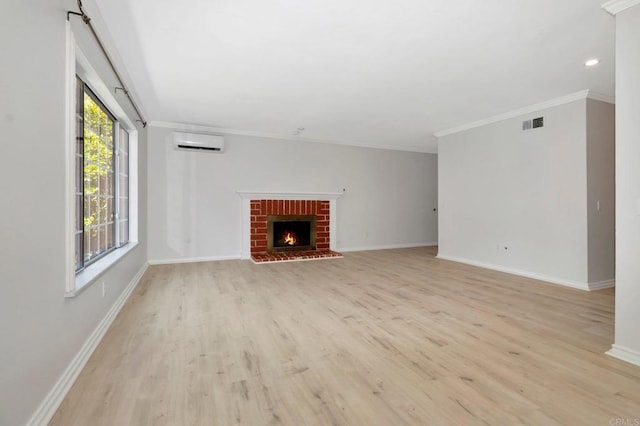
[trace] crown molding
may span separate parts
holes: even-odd
[[[437,147],[428,145],[420,146],[376,145],[325,139],[309,138],[296,136],[253,131],[219,127],[172,122],[158,121],[149,121],[149,127],[169,128],[177,131],[192,132],[202,132],[209,133],[248,136],[272,139],[330,144],[363,148],[379,149],[400,151],[429,153],[437,153]]]
[[[614,16],[623,11],[629,8],[640,4],[640,0],[611,0],[601,5],[601,7],[610,14]]]
[[[588,90],[584,90],[564,96],[540,103],[517,109],[491,117],[434,133],[434,137],[438,138],[468,130],[520,116],[529,114],[553,107],[569,103],[588,98],[614,104],[614,98]]]
[[[590,90],[588,94],[587,98],[590,99],[607,103],[616,105],[615,104],[615,98],[611,96],[602,94],[597,92],[594,92]]]

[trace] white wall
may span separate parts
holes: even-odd
[[[0,130],[1,140],[0,147],[2,194],[0,209],[0,280],[2,293],[0,303],[0,425],[21,425],[28,421],[97,325],[105,316],[125,287],[146,262],[146,132],[140,132],[140,245],[104,275],[108,288],[106,297],[102,297],[100,286],[91,286],[75,299],[65,299],[65,144],[70,143],[65,137],[65,14],[68,9],[76,9],[76,1],[35,0],[31,1],[9,0],[3,3],[0,18]]]
[[[440,220],[439,257],[510,272],[583,289],[595,289],[613,286],[614,280],[614,258],[615,222],[614,105],[590,99],[581,99],[572,102],[442,137],[439,142],[439,190]],[[544,128],[522,131],[522,121],[540,116],[544,117]]]
[[[587,99],[587,189],[588,239],[588,281],[592,285],[613,280],[615,275],[615,106],[608,103]]]
[[[616,15],[616,203],[616,295],[615,344],[611,354],[640,365],[640,5],[636,5]]]
[[[437,241],[437,217],[433,210],[437,205],[437,155],[431,154],[404,152],[230,135],[226,135],[226,148],[223,154],[175,151],[171,140],[173,129],[151,127],[149,132],[149,259],[153,262],[208,258],[238,258],[241,253],[241,200],[236,191],[340,192],[344,187],[347,191],[337,202],[337,249],[360,249],[433,243]]]
[[[586,100],[583,99],[537,112],[442,137],[439,141],[439,256],[530,275],[583,288],[588,280],[587,252],[586,129]],[[521,121],[544,115],[544,127],[523,132]]]

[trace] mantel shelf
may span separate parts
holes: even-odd
[[[267,191],[237,191],[237,193],[242,199],[257,200],[336,200],[344,194],[344,192],[334,192],[320,193],[308,192],[310,193],[302,192],[285,192],[283,191],[279,192]]]

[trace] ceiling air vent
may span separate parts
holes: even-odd
[[[543,127],[544,123],[544,119],[543,117],[539,117],[531,120],[526,120],[522,122],[522,130],[524,131],[537,128]]]

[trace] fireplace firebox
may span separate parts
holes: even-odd
[[[312,250],[316,249],[316,215],[269,215],[267,218],[267,251],[285,251]]]

